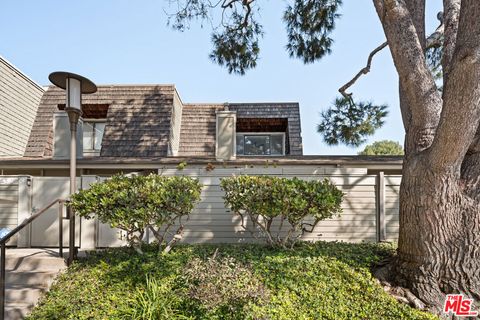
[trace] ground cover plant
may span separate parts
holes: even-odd
[[[130,176],[116,175],[102,182],[92,184],[89,189],[84,189],[73,195],[70,204],[77,214],[84,218],[90,219],[96,216],[103,223],[108,223],[111,227],[120,229],[126,232],[129,245],[136,248],[139,252],[144,233],[147,228],[151,230],[161,248],[168,252],[174,244],[180,240],[183,234],[184,224],[187,220],[195,205],[200,199],[202,185],[196,179],[180,176],[168,177],[151,174],[147,176],[136,175]]]
[[[242,319],[435,319],[435,317],[400,303],[386,293],[371,275],[370,269],[373,264],[391,256],[395,250],[390,246],[374,244],[354,244],[329,242],[303,243],[295,245],[295,250],[275,249],[260,244],[228,245],[178,245],[168,254],[160,253],[154,245],[143,245],[144,255],[139,255],[131,248],[119,248],[91,253],[88,257],[75,262],[57,281],[27,319]]]
[[[241,175],[221,179],[221,187],[225,192],[224,198],[226,207],[230,208],[233,213],[241,217],[242,226],[245,230],[250,231],[253,237],[265,240],[268,245],[286,248],[294,245],[304,233],[311,233],[320,221],[334,217],[342,213],[341,205],[343,198],[343,194],[329,179],[307,181],[296,178],[291,179],[267,176],[254,176]]]

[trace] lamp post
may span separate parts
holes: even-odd
[[[89,94],[97,91],[97,87],[93,82],[86,78],[76,74],[67,72],[54,72],[49,75],[49,80],[58,87],[66,90],[66,105],[65,110],[69,117],[71,137],[70,148],[70,195],[73,195],[76,191],[76,149],[77,127],[78,121],[82,113],[82,94]],[[72,209],[69,209],[69,256],[67,262],[69,266],[75,258],[75,215]]]

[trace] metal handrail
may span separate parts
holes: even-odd
[[[63,204],[69,201],[62,199],[56,199],[48,205],[24,221],[5,236],[0,239],[1,252],[0,263],[0,320],[4,320],[5,314],[5,294],[6,258],[6,244],[11,238],[45,212],[56,204],[59,203],[59,256],[62,257],[63,253]],[[76,249],[71,247],[72,242],[70,241],[70,246],[69,250],[74,250]]]

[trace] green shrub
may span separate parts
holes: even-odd
[[[298,238],[306,232],[311,232],[320,221],[333,217],[341,213],[341,203],[343,199],[343,193],[327,179],[320,181],[306,181],[295,178],[291,179],[265,176],[244,176],[223,178],[220,185],[225,192],[224,200],[226,205],[236,214],[240,215],[242,219],[242,226],[251,232],[254,237],[265,239],[270,246],[292,247]],[[254,228],[247,228],[245,221],[247,217]]]
[[[201,185],[197,180],[187,177],[167,177],[151,174],[147,176],[130,176],[116,175],[102,182],[92,184],[89,189],[82,190],[72,196],[70,205],[76,213],[85,218],[89,219],[95,216],[103,223],[107,223],[112,227],[124,230],[127,234],[127,241],[131,246],[138,247],[147,227],[151,230],[161,246],[168,240],[167,250],[181,238],[185,221],[200,198]],[[165,238],[173,227],[177,228],[174,237],[169,240]]]
[[[188,287],[188,292],[189,296],[197,301],[206,309],[208,314],[221,314],[230,319],[244,319],[247,307],[251,302],[261,306],[267,299],[269,295],[268,291],[262,283],[254,275],[249,267],[231,257],[217,257],[217,250],[214,255],[206,260],[195,258],[190,261],[183,272],[183,278]]]

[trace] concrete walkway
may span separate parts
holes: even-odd
[[[6,253],[6,287],[5,318],[10,320],[23,319],[32,309],[36,304],[42,294],[48,290],[57,274],[66,268],[65,259],[58,257],[58,249],[35,249],[29,248],[23,249],[7,248]]]

